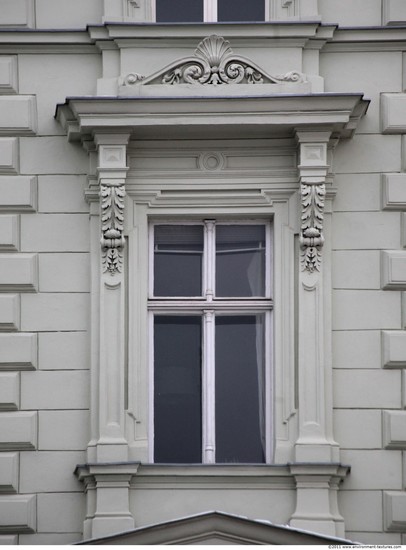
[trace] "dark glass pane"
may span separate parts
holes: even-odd
[[[200,296],[202,292],[202,266],[203,244],[203,226],[157,225],[154,229],[154,296]]]
[[[203,22],[203,0],[156,0],[156,22]]]
[[[216,229],[216,297],[248,297],[265,295],[265,225],[218,225]]]
[[[202,437],[201,384],[201,317],[165,316],[156,316],[154,323],[154,461],[161,463],[200,463],[202,459],[201,441]]]
[[[218,21],[265,21],[265,0],[218,0]]]
[[[252,316],[216,317],[216,351],[215,355],[216,363],[215,401],[216,405],[216,463],[265,463],[265,434],[264,399],[265,388],[264,373],[264,320],[262,315]]]

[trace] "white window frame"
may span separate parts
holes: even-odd
[[[149,270],[148,285],[149,351],[149,461],[154,463],[154,315],[194,315],[202,317],[202,349],[202,464],[216,464],[215,455],[215,330],[214,322],[215,316],[223,315],[264,314],[265,322],[265,366],[265,442],[265,463],[271,463],[273,455],[273,397],[272,336],[273,332],[272,319],[273,304],[272,293],[273,284],[272,277],[272,239],[272,220],[261,217],[248,220],[244,219],[211,219],[185,220],[180,217],[175,219],[167,219],[151,220],[148,228]],[[249,298],[216,298],[212,295],[215,284],[215,225],[265,225],[265,296]],[[155,225],[202,225],[204,229],[202,296],[192,297],[157,297],[153,295],[154,283],[153,279],[154,267],[154,229]]]
[[[203,22],[217,22],[218,15],[217,4],[217,0],[203,0]],[[152,6],[152,20],[156,22],[156,0],[151,0]],[[264,0],[265,5],[264,9],[265,17],[265,21],[267,20],[266,16],[269,12],[269,0]]]

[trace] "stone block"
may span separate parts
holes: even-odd
[[[89,251],[89,219],[87,214],[38,214],[34,215],[24,214],[21,217],[21,251],[55,252],[85,252]]]
[[[78,409],[89,409],[89,371],[38,371],[34,373],[24,372],[22,376],[21,381],[21,409],[41,409],[45,410]]]
[[[0,174],[17,174],[19,170],[19,154],[18,139],[14,137],[7,138],[5,137],[0,137]]]
[[[42,137],[39,136],[35,137],[24,137],[20,138],[20,166],[22,174],[86,174],[88,170],[88,156],[80,144],[74,144],[67,142],[66,137],[62,136]],[[396,172],[396,168],[390,168],[386,171],[392,170]]]
[[[334,200],[334,212],[351,212],[374,211],[380,211],[381,207],[381,186],[379,174],[336,174],[334,181],[334,185],[337,189],[337,194]]]
[[[41,370],[74,370],[89,369],[90,360],[89,357],[89,335],[85,332],[45,332],[39,334],[39,359],[38,363]]]
[[[319,11],[323,21],[338,23],[343,26],[379,26],[381,23],[381,4],[380,0],[340,0],[339,4],[334,0],[324,0],[319,3]]]
[[[380,258],[379,251],[354,251],[346,250],[344,251],[333,251],[332,258],[332,268],[333,288],[340,289],[380,289]]]
[[[333,373],[333,383],[334,407],[339,408],[375,409],[384,408],[401,408],[401,375],[400,371],[394,370],[349,370],[335,369]]]
[[[405,110],[406,106],[406,93],[381,93],[381,130],[383,134],[402,134],[406,133],[406,114]],[[396,169],[392,171],[400,171]]]
[[[2,0],[2,8],[0,12],[0,28],[15,27],[19,27],[23,28],[28,27],[34,27],[34,0]]]
[[[5,453],[0,453],[0,493],[18,493],[18,453],[7,453],[3,452]]]
[[[351,212],[341,213],[333,213],[333,249],[359,250],[400,249],[400,223],[399,214],[392,212],[362,212],[356,213]]]
[[[406,411],[383,411],[383,444],[386,449],[397,449],[406,450]],[[387,467],[385,462],[385,468]]]
[[[406,492],[384,492],[384,526],[385,530],[389,531],[404,532],[406,529]]]
[[[340,457],[342,463],[351,465],[351,471],[344,481],[341,487],[344,490],[379,490],[383,489],[392,490],[402,489],[402,459],[401,452],[380,450],[342,450]]]
[[[40,176],[38,183],[38,211],[44,213],[85,213],[89,211],[89,206],[86,202],[84,193],[86,186],[86,180],[85,176]]]
[[[39,255],[39,288],[40,292],[90,292],[90,269],[89,254],[85,253],[50,253]]]
[[[361,531],[382,532],[383,524],[382,518],[383,514],[382,505],[382,491],[350,491],[340,489],[338,492],[338,500],[340,513],[344,516],[346,530]]]
[[[19,329],[20,325],[20,299],[19,295],[15,294],[4,294],[0,296],[0,331],[15,331]]]
[[[18,92],[18,84],[17,61],[17,56],[0,56],[0,94],[12,94]]]
[[[0,216],[0,251],[5,251],[18,250],[19,246],[19,219],[18,215],[8,215],[4,214]]]
[[[32,370],[36,368],[37,364],[37,335],[30,333],[17,333],[13,334],[0,334],[0,370]]]
[[[399,174],[382,174],[382,210],[392,210],[399,211],[406,210],[406,173],[401,173]]]
[[[406,25],[406,6],[404,0],[383,0],[383,25]]]
[[[19,373],[3,372],[0,375],[0,411],[7,410],[18,410],[19,406],[19,392],[20,388],[19,383]]]
[[[34,135],[37,131],[37,121],[36,98],[33,96],[4,96],[0,95],[0,135]]]
[[[384,368],[406,368],[406,331],[382,331],[382,364]]]
[[[38,279],[38,261],[37,254],[30,254],[0,253],[0,291],[16,292],[33,291],[37,291]]]
[[[78,533],[82,531],[85,517],[85,495],[82,493],[59,493],[54,494],[42,494],[38,495],[38,533],[44,533],[48,532],[57,533]]]
[[[402,213],[401,216],[401,246],[404,248],[406,248],[406,213]]]
[[[406,290],[406,251],[381,251],[381,285],[384,290]]]
[[[15,450],[32,450],[36,448],[37,444],[37,412],[2,412],[0,415],[0,451]]]
[[[103,3],[100,3],[100,0],[86,0],[86,3],[81,0],[70,0],[68,5],[65,1],[57,0],[36,0],[36,22],[38,28],[52,28],[85,29],[87,24],[99,24],[102,22],[103,8]]]
[[[400,293],[391,293],[384,291],[362,290],[335,290],[333,293],[333,330],[360,330],[389,329],[397,329],[401,328],[402,321],[401,316],[401,298]]]
[[[380,331],[333,331],[333,367],[343,369],[349,368],[364,369],[381,369],[381,335]]]
[[[85,450],[90,438],[89,430],[90,426],[89,417],[89,411],[85,410],[73,410],[67,411],[39,411],[39,431],[38,450]]]
[[[20,454],[20,493],[76,492],[83,492],[83,486],[73,473],[77,464],[85,462],[86,458],[85,452],[58,451],[58,452],[44,451],[26,452]]]
[[[10,211],[35,211],[37,206],[37,178],[34,176],[0,176],[0,211],[5,210]]]
[[[18,543],[18,535],[4,535],[0,536],[0,545],[17,545]]]
[[[19,94],[35,95],[37,99],[38,127],[38,134],[43,136],[64,135],[64,131],[61,125],[54,119],[55,107],[58,103],[64,103],[66,97],[70,96],[94,95],[97,80],[102,74],[102,60],[100,55],[96,53],[88,54],[82,52],[78,55],[66,48],[62,57],[51,52],[40,51],[32,49],[19,54]],[[61,29],[69,19],[60,13],[69,11],[70,15],[81,17],[92,0],[80,3],[80,9],[74,10],[69,3],[59,0],[51,0],[54,12],[58,17],[58,22],[55,28]],[[61,174],[66,173],[55,169],[47,173]],[[48,159],[52,167],[57,160]],[[41,162],[41,169],[46,169],[45,163]],[[102,9],[103,2],[96,0]],[[77,169],[72,166],[70,174]],[[76,148],[72,148],[74,155],[76,155]],[[62,166],[66,167],[65,161]],[[66,153],[71,149],[67,148]],[[43,147],[37,143],[38,147]],[[90,18],[87,23],[91,22]]]
[[[81,293],[42,293],[44,294],[21,295],[21,329],[29,331],[84,331],[88,329],[89,309],[89,295]]]
[[[334,433],[335,439],[339,444],[342,449],[381,449],[382,441],[381,410],[376,410],[336,409],[334,412]]]
[[[39,533],[31,534],[23,534],[19,535],[19,540],[21,545],[68,545],[82,540],[82,531],[77,533],[64,533],[66,534],[55,533],[37,534]]]
[[[339,174],[344,173],[375,173],[379,174],[383,172],[399,172],[401,169],[401,136],[395,135],[389,136],[385,136],[377,134],[356,134],[352,140],[341,140],[334,154],[334,172]]]
[[[35,532],[36,528],[36,495],[5,495],[0,497],[0,533],[28,533]]]
[[[320,74],[324,76],[325,92],[344,93],[361,91],[371,100],[367,115],[357,125],[357,134],[378,134],[380,130],[380,95],[382,91],[397,92],[402,92],[402,57],[400,51],[388,50],[374,52],[373,57],[369,51],[361,51],[355,47],[348,51],[340,51],[339,55],[335,54],[321,53],[320,58]],[[354,7],[350,7],[350,17],[354,19]],[[381,78],[372,78],[372,74],[379,74]],[[363,26],[368,24],[364,21],[360,24]],[[331,18],[323,21],[332,22]],[[341,6],[336,5],[341,12]],[[352,22],[351,27],[356,23]]]

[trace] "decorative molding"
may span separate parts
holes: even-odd
[[[202,152],[199,157],[198,163],[201,170],[212,172],[213,171],[220,171],[224,169],[226,162],[225,156],[221,153],[215,152]]]
[[[302,84],[307,82],[305,76],[301,73],[294,71],[289,72],[283,75],[272,76],[267,74],[253,62],[244,57],[235,55],[228,40],[216,35],[212,35],[203,39],[198,45],[195,51],[195,55],[181,59],[172,63],[162,70],[143,80],[143,85],[156,84],[178,85],[183,84],[210,85],[215,86],[225,84],[284,84],[289,83]],[[122,80],[128,85],[133,85],[139,82],[140,78],[136,73],[131,73]]]
[[[112,275],[117,272],[122,273],[123,257],[123,251],[125,240],[123,235],[124,225],[124,208],[125,186],[121,185],[116,186],[102,184],[100,189],[101,205],[102,238],[101,240],[103,272],[108,272]]]
[[[301,183],[301,203],[302,207],[301,214],[301,230],[299,239],[301,248],[301,259],[302,269],[311,272],[320,271],[321,259],[321,251],[324,243],[323,228],[325,198],[326,192],[325,184],[311,184]]]

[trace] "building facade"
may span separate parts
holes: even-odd
[[[147,526],[168,525],[167,530],[193,524],[200,533],[216,525],[242,537],[265,536],[263,522],[371,544],[406,544],[406,175],[406,8],[401,0],[262,0],[246,3],[205,0],[69,0],[0,0],[0,433],[0,544],[66,544],[138,530],[134,537],[148,537]]]

